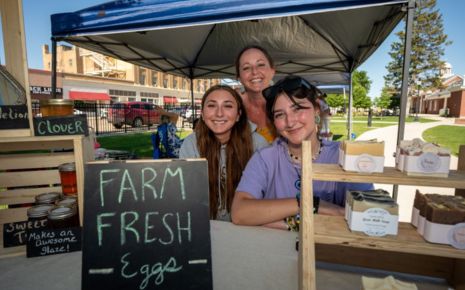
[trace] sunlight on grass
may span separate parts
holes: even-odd
[[[457,156],[459,151],[459,145],[465,145],[465,127],[461,126],[441,125],[429,129],[424,131],[422,136],[426,141],[437,144],[443,147],[449,148],[454,155]]]

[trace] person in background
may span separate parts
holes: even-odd
[[[241,98],[230,86],[216,85],[207,90],[202,99],[202,106],[201,115],[193,133],[185,138],[180,151],[180,158],[206,158],[208,162],[210,208],[210,219],[230,220],[230,211],[232,200],[243,170],[254,151],[268,145],[265,139],[251,130]]]
[[[177,129],[175,125],[171,122],[169,117],[165,115],[161,115],[161,124],[157,127],[157,131],[155,136],[154,145],[154,159],[163,158],[178,158],[181,145],[183,141],[179,137],[176,133],[177,133]]]
[[[339,143],[330,141],[319,141],[317,127],[315,120],[320,112],[316,99],[318,91],[315,87],[300,77],[289,76],[263,91],[266,102],[266,110],[276,129],[278,137],[271,146],[262,149],[254,154],[245,169],[236,191],[231,210],[232,220],[234,224],[249,225],[263,225],[283,229],[295,229],[295,216],[299,214],[302,152],[302,143],[305,139],[311,142],[312,152],[312,160],[305,160],[308,162],[337,164],[338,160]],[[346,190],[368,190],[373,188],[372,184],[362,184],[338,182],[313,181],[313,193],[315,197],[315,204],[320,204],[318,213],[333,215],[343,215]]]
[[[262,90],[270,86],[272,79],[275,74],[275,70],[273,61],[269,54],[264,48],[257,46],[247,46],[237,56],[235,64],[236,68],[236,76],[243,86],[244,90],[241,95],[250,121],[256,125],[256,131],[266,139],[270,143],[275,139],[276,135],[271,122],[267,117],[265,109],[265,100],[262,95]]]
[[[330,123],[331,111],[329,106],[327,102],[326,101],[327,96],[325,93],[321,93],[317,95],[317,100],[320,110],[319,131],[319,135],[320,139],[325,140],[332,140],[332,134],[330,131]]]

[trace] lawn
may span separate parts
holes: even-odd
[[[387,126],[391,126],[396,124],[398,123],[378,123],[374,122],[372,123],[372,127],[368,127],[366,122],[362,122],[364,123],[354,123],[352,124],[352,128],[353,134],[354,132],[356,136],[360,136],[363,133],[370,130]],[[347,139],[347,132],[346,123],[344,122],[331,122],[330,125],[331,130],[333,133],[333,140],[335,141],[339,141]]]
[[[143,133],[127,134],[123,135],[113,136],[98,137],[97,139],[100,144],[102,148],[116,150],[122,150],[130,152],[135,154],[139,158],[152,158],[153,154],[153,149],[151,141],[151,132],[147,132]],[[177,133],[181,138],[185,138],[191,131],[184,130]]]
[[[465,145],[465,127],[457,126],[445,125],[441,125],[429,129],[424,131],[422,136],[424,140],[429,141],[427,142],[435,143],[443,147],[449,148],[454,155],[458,156],[459,146],[461,145]]]
[[[381,117],[375,116],[373,117],[372,118],[372,122],[378,122],[376,121],[385,122],[389,122],[398,123],[400,117],[396,116],[389,116]],[[355,121],[362,121],[367,122],[367,116],[356,116],[352,118]],[[424,118],[420,117],[419,120],[420,123],[434,122],[436,121],[432,119]],[[346,120],[346,118],[341,116],[334,116],[330,119],[334,120],[338,120],[340,121],[342,120]],[[409,116],[406,118],[406,122],[415,122],[414,118],[413,116]]]

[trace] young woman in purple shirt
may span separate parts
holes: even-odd
[[[310,140],[312,149],[312,161],[316,163],[337,163],[339,143],[330,141],[319,141],[316,119],[318,119],[319,109],[316,99],[319,90],[302,78],[294,76],[289,76],[264,90],[263,94],[266,100],[266,111],[273,123],[279,136],[271,145],[256,152],[249,161],[244,171],[233,200],[231,211],[233,223],[244,225],[263,225],[277,228],[288,229],[288,224],[283,220],[287,217],[297,215],[299,211],[299,201],[296,197],[300,191],[302,144],[303,140]],[[347,190],[368,190],[373,188],[372,184],[336,182],[313,181],[314,196],[319,199],[319,213],[333,215],[344,215],[345,194]]]

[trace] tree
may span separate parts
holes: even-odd
[[[444,61],[440,59],[444,56],[445,46],[449,45],[451,42],[447,40],[447,36],[444,32],[442,15],[436,8],[436,0],[417,0],[414,15],[412,37],[411,60],[409,71],[410,77],[408,83],[410,95],[417,92],[417,88],[420,84],[424,91],[425,90],[441,87],[441,83],[440,72],[444,65]],[[405,31],[402,30],[396,33],[399,39],[391,44],[391,49],[389,53],[391,60],[386,67],[388,73],[385,77],[385,85],[395,89],[396,93],[393,95],[400,95],[400,88],[402,80],[402,74],[403,56],[405,44]]]
[[[352,75],[353,87],[353,106],[356,108],[369,108],[371,105],[371,100],[368,95],[371,85],[371,80],[369,79],[366,71],[354,71]]]
[[[376,98],[375,98],[374,102],[377,107],[383,110],[389,108],[392,102],[392,96],[387,87],[383,87],[381,94],[382,95]]]
[[[345,100],[343,95],[341,94],[328,94],[326,101],[330,107],[334,108],[345,107]]]

